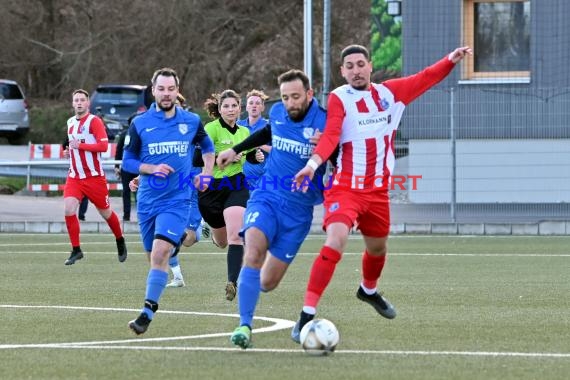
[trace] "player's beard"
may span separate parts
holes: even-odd
[[[163,107],[162,102],[158,102],[158,105],[159,109],[165,112],[167,112],[173,109],[175,105],[176,104],[172,101],[171,101],[169,106],[164,106]]]
[[[358,83],[362,83],[362,80],[366,78],[359,77],[352,79],[351,87],[359,91],[364,91],[368,89],[369,85],[369,81],[367,81],[365,80],[363,84],[356,84],[358,81]]]
[[[295,122],[299,122],[303,120],[306,114],[309,107],[308,101],[299,108],[291,110],[287,110],[287,112],[290,118]],[[290,112],[294,112],[293,114]]]

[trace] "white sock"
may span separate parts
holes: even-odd
[[[178,265],[174,267],[170,267],[171,270],[174,278],[177,279],[183,279],[182,273],[181,270],[180,265]]]
[[[304,306],[302,310],[304,312],[311,315],[315,315],[316,313],[316,309],[315,307],[305,306]]]
[[[360,284],[361,287],[367,295],[373,295],[377,292],[377,288],[370,289],[365,287],[363,283]]]

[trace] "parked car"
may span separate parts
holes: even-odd
[[[91,101],[90,112],[103,118],[106,125],[108,136],[110,140],[114,139],[122,130],[128,127],[128,119],[133,114],[146,111],[153,101],[150,86],[138,85],[112,84],[103,84],[98,86],[91,96]]]
[[[17,82],[10,80],[0,79],[0,137],[4,137],[8,139],[9,143],[15,145],[20,144],[25,142],[29,129],[29,120],[28,105],[26,101],[24,93],[21,87]]]

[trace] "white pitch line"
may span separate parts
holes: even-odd
[[[107,341],[71,342],[39,344],[14,344],[0,345],[0,349],[21,348],[29,347],[34,348],[62,346],[68,347],[73,346],[81,346],[102,345],[127,343],[155,342],[199,339],[230,336],[232,332],[218,333],[185,336],[146,338],[135,338],[119,340]],[[0,308],[33,309],[53,309],[101,311],[137,312],[141,309],[114,308],[90,307],[56,305],[0,305]],[[274,323],[271,326],[253,329],[252,333],[261,333],[277,331],[293,327],[296,322],[283,319],[258,316],[254,316],[254,320],[261,320]],[[205,312],[181,311],[161,310],[159,314],[192,315],[239,318],[239,314],[232,314]]]
[[[526,352],[502,352],[480,351],[426,351],[404,350],[336,350],[333,355],[339,355],[343,354],[399,356],[457,356],[480,357],[491,357],[496,358],[505,357],[509,358],[513,357],[532,358],[553,358],[570,359],[570,353]],[[40,348],[63,349],[81,349],[114,350],[161,351],[187,351],[230,352],[232,351],[243,352],[241,348],[223,347],[202,347],[152,346],[106,346],[47,344],[37,344],[33,345],[14,345],[8,348]],[[267,353],[291,353],[295,354],[304,353],[299,349],[274,349],[251,348],[244,351],[250,352]]]

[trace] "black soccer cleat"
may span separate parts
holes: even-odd
[[[152,320],[148,318],[148,317],[146,313],[141,313],[136,319],[129,322],[128,326],[135,334],[139,335],[144,334],[147,330]]]
[[[366,294],[360,286],[356,294],[357,298],[370,305],[382,316],[388,319],[394,319],[397,314],[395,309],[391,303],[385,298],[381,294],[377,293],[370,295]]]
[[[310,314],[306,313],[302,311],[301,310],[300,317],[294,326],[291,331],[291,339],[295,342],[299,344],[300,344],[300,333],[303,327],[309,322],[314,319],[315,315]]]
[[[119,262],[124,262],[127,258],[127,249],[124,237],[122,237],[116,240],[116,242]]]
[[[67,258],[64,264],[67,265],[72,265],[78,260],[82,259],[84,256],[81,250],[77,249],[73,249],[68,259]]]

